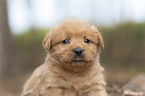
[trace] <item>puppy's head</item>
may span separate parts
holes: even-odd
[[[86,22],[80,19],[76,18],[72,18],[66,20],[57,26],[53,28],[52,29],[46,36],[42,44],[44,48],[45,49],[50,52],[49,53],[58,63],[59,61],[59,66],[72,71],[81,71],[89,66],[93,63],[95,59],[99,54],[99,48],[100,46],[103,50],[104,48],[104,44],[103,39],[101,35],[98,31],[94,26],[91,26]]]

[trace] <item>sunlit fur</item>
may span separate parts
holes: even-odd
[[[104,69],[101,66],[99,62],[99,50],[100,46],[103,50],[104,48],[104,44],[102,36],[94,26],[90,26],[88,23],[83,20],[76,18],[72,18],[68,19],[61,23],[55,27],[52,28],[50,32],[46,35],[42,44],[43,46],[48,52],[45,62],[45,63],[36,69],[30,78],[26,83],[24,87],[23,94],[22,96],[107,96],[107,94],[105,90],[105,86],[106,84],[102,73]],[[76,48],[80,48],[83,50],[83,54],[79,57],[83,60],[80,62],[75,62],[73,61],[77,58],[73,51]],[[69,41],[69,43],[63,44],[62,41],[66,39],[70,40]],[[88,43],[84,42],[86,40],[84,39],[88,39],[92,42]]]

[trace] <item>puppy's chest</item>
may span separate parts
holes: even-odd
[[[54,86],[58,88],[61,88],[63,91],[63,96],[88,96],[88,93],[89,95],[91,85],[89,81],[89,85],[87,81],[86,82],[78,81],[79,82],[74,81],[72,82],[64,80],[58,80],[56,81],[50,81],[52,82],[47,84],[49,85],[46,87],[50,86],[48,87],[53,87]]]
[[[73,83],[72,81],[69,88],[67,88],[65,89],[72,91],[70,92],[75,92],[77,95],[74,96],[88,96],[88,95],[90,91],[91,84],[87,84],[89,83],[87,82],[80,81],[76,83],[75,80]],[[91,82],[90,81],[90,83],[91,83]]]
[[[74,84],[68,88],[64,88],[64,91],[66,91],[70,92],[68,91],[72,92],[67,95],[67,94],[66,92],[65,96],[69,96],[69,94],[74,94],[72,93],[76,94],[71,96],[88,96],[88,95],[90,91],[90,86],[79,86],[79,84],[77,85]]]

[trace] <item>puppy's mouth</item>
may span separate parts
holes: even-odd
[[[73,62],[84,62],[84,60],[73,60]]]
[[[81,58],[77,57],[78,58],[74,58],[73,61],[74,62],[84,62],[85,60]]]

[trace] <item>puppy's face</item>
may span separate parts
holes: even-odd
[[[48,33],[43,42],[43,46],[51,55],[55,60],[59,62],[59,66],[74,71],[81,71],[86,68],[93,63],[98,54],[99,49],[99,45],[102,49],[104,49],[104,45],[102,37],[95,27],[91,26],[89,26],[89,24],[82,20],[76,18],[72,18],[63,22],[59,25],[55,27]]]

